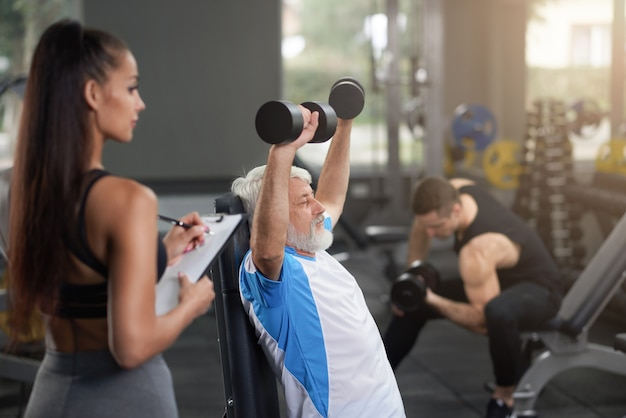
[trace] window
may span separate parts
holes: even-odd
[[[611,29],[608,24],[586,25],[576,24],[572,26],[571,33],[570,47],[571,51],[571,66],[607,67],[610,65],[611,55]]]
[[[594,161],[601,145],[609,140],[611,135],[610,122],[608,116],[610,105],[611,34],[613,16],[612,0],[551,0],[537,4],[534,15],[528,22],[526,42],[527,82],[527,107],[532,110],[534,101],[546,99],[555,100],[565,105],[569,131],[568,136],[573,146],[572,150],[574,161]]]
[[[420,102],[416,92],[413,72],[417,61],[419,20],[418,15],[421,2],[413,0],[397,0],[397,50],[394,58],[388,46],[386,0],[363,1],[351,0],[340,2],[333,0],[283,0],[282,16],[283,28],[283,99],[298,103],[314,100],[327,101],[329,89],[335,81],[346,76],[354,77],[364,86],[366,97],[365,108],[353,125],[351,156],[353,172],[371,173],[384,170],[389,160],[388,107],[387,86],[399,87],[398,105],[400,109],[398,133],[399,157],[402,168],[410,170],[412,165],[422,164],[422,154]],[[307,145],[299,155],[306,162],[316,166],[322,164],[328,143]],[[397,61],[398,75],[389,74],[389,63],[392,58]]]

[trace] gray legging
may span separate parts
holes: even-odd
[[[170,370],[161,355],[156,356],[138,367],[131,369],[121,369],[108,351],[72,353],[60,353],[48,350],[39,369],[26,411],[25,418],[88,418],[135,418],[139,417],[176,418],[178,414]]]
[[[485,312],[491,358],[497,385],[502,386],[512,386],[516,384],[523,373],[525,365],[521,350],[521,341],[520,332],[539,326],[555,316],[560,306],[560,297],[544,287],[532,282],[521,282],[503,289],[501,293],[486,305]],[[412,312],[406,312],[403,317],[394,316],[383,337],[391,367],[395,369],[412,348],[422,328],[429,319],[443,318],[440,314],[425,303],[422,308]],[[468,302],[460,279],[442,281],[436,292],[442,296],[457,301]]]

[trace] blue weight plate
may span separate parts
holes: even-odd
[[[455,109],[452,127],[452,131],[454,139],[458,146],[464,149],[483,150],[495,140],[497,132],[497,125],[494,117],[491,111],[482,105],[474,104],[462,104]]]

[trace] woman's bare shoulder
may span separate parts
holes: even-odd
[[[153,190],[146,186],[132,179],[117,176],[109,175],[98,181],[94,186],[89,196],[89,207],[95,209],[100,213],[105,212],[110,215],[117,216],[116,214],[129,213],[137,211],[156,211],[157,201],[157,197]]]

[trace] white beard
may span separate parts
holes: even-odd
[[[287,241],[289,245],[298,250],[310,253],[314,253],[318,251],[323,251],[329,248],[332,244],[333,240],[333,236],[332,232],[325,229],[318,232],[316,230],[316,226],[320,219],[315,219],[311,224],[310,231],[307,233],[301,233],[295,230],[295,228],[290,223],[287,230]]]

